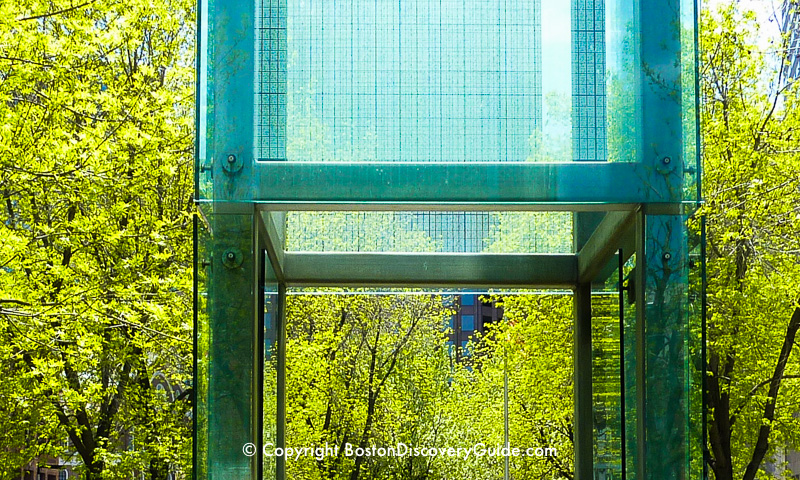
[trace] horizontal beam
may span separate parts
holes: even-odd
[[[577,278],[577,257],[571,254],[509,254],[415,253],[312,253],[286,252],[284,258],[284,273],[288,286],[322,286],[345,287],[377,286],[392,287],[447,287],[516,288],[573,288]]]
[[[253,199],[234,199],[259,203],[261,209],[284,210],[427,210],[568,210],[572,211],[629,210],[641,202],[671,203],[679,200],[664,192],[675,192],[681,189],[665,188],[668,177],[645,165],[636,163],[581,162],[557,163],[423,163],[403,162],[381,163],[299,162],[276,162],[255,162],[234,175],[226,178],[232,183],[252,182],[249,192]]]
[[[578,283],[590,283],[597,280],[598,275],[623,245],[630,245],[629,239],[633,238],[636,212],[610,212],[606,214],[577,256],[578,274]]]

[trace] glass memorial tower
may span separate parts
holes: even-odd
[[[546,289],[572,290],[574,299],[573,358],[575,478],[685,479],[702,477],[701,325],[703,310],[703,244],[694,214],[701,200],[697,129],[696,4],[687,0],[396,0],[210,0],[199,4],[196,174],[195,277],[196,406],[195,476],[204,479],[286,478],[284,459],[243,454],[243,445],[286,444],[286,293],[293,288]]]

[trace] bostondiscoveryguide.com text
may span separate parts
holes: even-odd
[[[505,446],[488,446],[482,443],[478,443],[470,447],[422,447],[412,446],[402,443],[388,447],[378,446],[359,447],[345,442],[343,449],[338,445],[311,446],[301,447],[277,447],[272,443],[268,442],[263,445],[263,455],[267,457],[283,457],[289,459],[297,460],[303,457],[312,457],[317,460],[321,460],[327,457],[335,457],[343,453],[347,457],[427,457],[446,456],[467,459],[473,457],[477,458],[486,457],[557,457],[557,449],[549,447],[532,447],[524,448]],[[245,456],[251,457],[255,455],[258,449],[254,443],[248,443],[243,446],[242,451]]]

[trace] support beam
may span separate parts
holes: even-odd
[[[258,215],[256,211],[252,217],[254,225],[252,230],[253,236],[253,261],[250,267],[252,271],[252,283],[255,287],[251,296],[253,301],[253,317],[252,322],[253,336],[255,340],[253,366],[253,383],[254,409],[256,413],[253,423],[251,437],[256,446],[256,452],[262,452],[264,443],[264,424],[265,344],[265,326],[263,320],[265,308],[265,298],[264,294],[266,283],[265,263],[267,262],[266,253],[266,247],[268,240],[266,233],[261,227],[261,222]],[[255,472],[257,478],[263,478],[263,459],[262,455],[257,455]]]
[[[645,257],[646,253],[646,216],[642,210],[636,213],[635,239],[636,249],[636,265],[634,271],[634,289],[636,310],[635,333],[635,385],[636,439],[634,462],[635,469],[634,478],[646,478],[647,470],[646,460],[647,454],[647,391],[644,387],[647,381],[646,370],[646,334],[645,319],[646,291],[644,287],[647,278]]]
[[[264,336],[263,347],[264,355],[262,364],[265,380],[263,384],[263,427],[264,444],[269,443],[278,448],[285,448],[285,352],[286,331],[285,312],[285,287],[279,281],[264,251],[262,255],[262,268],[265,278],[261,296],[264,300],[262,314]],[[280,480],[285,478],[285,462],[282,457],[262,456],[263,466],[263,476],[259,477]]]
[[[270,264],[278,281],[283,282],[285,278],[284,273],[284,247],[285,243],[284,238],[284,224],[285,212],[275,212],[263,211],[256,213],[259,231],[265,240],[265,247]]]
[[[637,477],[657,480],[690,478],[692,453],[691,444],[691,408],[689,366],[690,362],[688,310],[689,286],[687,217],[680,215],[641,215],[637,227],[637,239],[638,243],[636,273],[637,319],[637,402],[638,436]]]
[[[286,281],[289,286],[324,286],[343,287],[347,286],[456,287],[574,288],[577,277],[577,257],[570,254],[464,254],[418,253],[308,253],[286,252],[285,257],[285,269]]]
[[[591,284],[584,283],[579,285],[575,288],[574,301],[574,341],[573,345],[574,391],[574,431],[575,473],[574,478],[582,480],[594,478],[593,467],[593,416],[592,393],[592,352],[591,311]]]
[[[276,419],[276,447],[286,449],[286,443],[286,284],[280,283],[278,287],[278,308],[276,318],[277,336],[277,355],[276,388],[277,392]],[[276,480],[285,480],[286,476],[286,460],[284,456],[279,456],[275,458],[276,462]]]
[[[402,162],[380,163],[300,162],[254,162],[252,173],[252,189],[248,196],[265,209],[284,210],[356,209],[411,210],[430,209],[451,210],[552,210],[587,211],[632,209],[634,204],[645,202],[671,203],[680,199],[680,189],[672,196],[661,193],[669,190],[652,187],[664,182],[664,176],[656,167],[633,163],[584,162],[558,163],[418,163]],[[481,185],[480,189],[464,188],[464,185]]]
[[[198,424],[198,441],[202,442],[196,460],[198,478],[222,478],[257,479],[260,468],[261,455],[246,456],[242,452],[243,445],[249,443],[258,444],[261,430],[260,354],[262,338],[257,328],[263,320],[258,310],[260,303],[258,286],[260,257],[258,250],[253,215],[206,213],[209,235],[204,235],[199,246],[203,256],[199,258],[200,288],[205,288],[207,302],[200,301],[198,305],[198,413],[203,421]]]
[[[596,280],[598,275],[620,248],[630,251],[634,236],[635,212],[608,212],[584,246],[580,250],[577,257],[578,265],[578,283],[589,283]]]

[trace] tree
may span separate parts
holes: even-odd
[[[779,53],[776,64],[771,64],[753,43],[758,28],[753,12],[740,12],[734,4],[703,17],[701,41],[702,62],[704,191],[706,196],[708,271],[708,393],[711,469],[718,480],[758,478],[778,448],[799,445],[800,423],[796,417],[800,400],[797,335],[800,323],[798,254],[800,250],[800,205],[797,200],[800,183],[800,169],[796,139],[800,120],[797,81],[784,77],[782,62],[790,58],[785,38],[772,43]]]
[[[500,304],[504,309],[505,323],[500,325],[483,340],[485,353],[479,357],[480,365],[475,369],[483,375],[507,373],[509,389],[510,442],[512,446],[555,449],[559,454],[540,457],[511,457],[511,477],[522,479],[556,478],[569,480],[574,476],[573,453],[573,417],[572,298],[564,295],[520,295],[503,297]],[[502,404],[495,407],[502,412]]]
[[[0,4],[0,194],[3,204],[0,214],[0,365],[0,431],[12,432],[16,458],[1,462],[0,477],[38,453],[76,454],[85,479],[129,477],[135,470],[162,479],[174,465],[188,466],[190,449],[189,390],[173,403],[150,382],[157,371],[184,390],[191,375],[191,160],[193,137],[192,53],[194,2],[184,1],[154,4],[148,1],[63,3],[25,0]]]
[[[485,337],[476,339],[455,358],[456,350],[446,344],[445,317],[452,313],[442,297],[422,295],[294,294],[287,305],[287,445],[328,445],[339,447],[336,454],[318,458],[306,457],[287,463],[289,476],[300,479],[435,479],[462,478],[478,480],[502,475],[504,461],[502,456],[462,457],[438,456],[375,456],[357,457],[345,455],[345,444],[363,448],[395,446],[402,443],[411,447],[463,448],[481,444],[493,449],[503,444],[504,376],[509,378],[510,443],[514,447],[555,449],[556,455],[511,458],[511,474],[517,479],[572,478],[571,298],[563,296],[516,296],[503,298],[509,322],[491,329]]]
[[[289,464],[291,478],[330,479],[427,478],[425,459],[346,455],[346,445],[350,444],[355,448],[396,445],[400,442],[420,445],[425,441],[436,443],[438,409],[445,395],[449,365],[444,348],[444,318],[448,311],[440,297],[417,295],[331,295],[293,295],[288,305],[287,384],[287,425],[292,445],[334,445],[338,447],[337,455],[317,459],[308,457]]]

